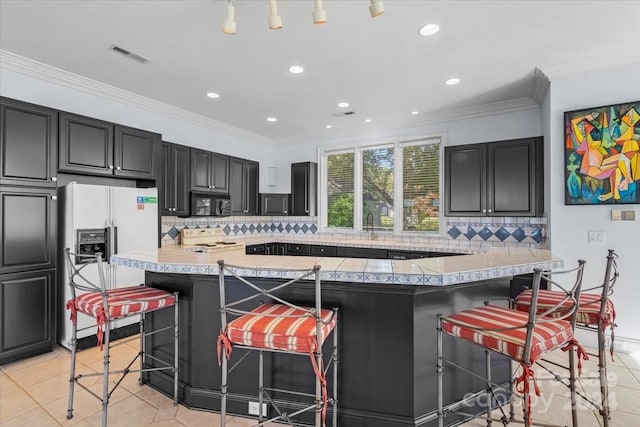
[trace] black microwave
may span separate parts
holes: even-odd
[[[212,194],[192,192],[190,200],[190,216],[229,216],[231,211],[230,198],[229,194]]]

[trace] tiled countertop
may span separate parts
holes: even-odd
[[[564,262],[555,256],[548,250],[504,247],[487,249],[482,253],[449,257],[403,260],[357,259],[353,258],[246,255],[242,249],[219,252],[196,252],[178,246],[119,254],[110,257],[112,263],[156,272],[218,275],[217,261],[222,259],[228,264],[243,266],[239,274],[250,277],[289,277],[286,270],[309,269],[319,264],[322,281],[339,281],[346,282],[441,286],[530,273],[536,267],[550,269],[562,267]],[[397,246],[386,242],[380,242],[378,247],[420,250],[416,247]],[[376,242],[365,242],[370,247],[376,247]]]

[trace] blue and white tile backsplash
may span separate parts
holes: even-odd
[[[542,217],[447,217],[445,227],[440,236],[415,234],[398,236],[384,233],[377,233],[379,240],[389,240],[419,242],[453,248],[460,248],[482,246],[504,246],[538,248],[548,248],[547,229],[547,219]],[[301,237],[311,239],[329,236],[333,238],[346,240],[366,238],[366,233],[352,233],[346,234],[319,232],[318,217],[268,216],[238,216],[234,217],[194,217],[190,218],[162,217],[162,246],[167,246],[180,244],[180,231],[185,228],[221,227],[226,235],[241,238],[276,236]]]

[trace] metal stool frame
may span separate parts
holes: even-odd
[[[167,370],[173,372],[174,382],[174,388],[173,401],[176,406],[178,402],[178,366],[179,362],[178,351],[178,292],[172,294],[174,298],[174,324],[154,331],[144,332],[144,326],[145,314],[154,310],[138,312],[112,319],[107,318],[103,327],[104,339],[102,343],[103,347],[103,373],[76,373],[77,339],[77,331],[96,327],[96,325],[78,329],[75,321],[72,322],[71,357],[67,419],[73,419],[74,386],[77,385],[102,402],[102,426],[107,427],[108,409],[109,399],[115,390],[129,373],[139,372],[139,383],[142,384],[142,374],[146,372]],[[100,293],[102,297],[102,306],[107,317],[109,313],[109,303],[102,254],[89,255],[72,253],[69,248],[65,248],[64,252],[72,298],[75,302],[77,295],[77,291]],[[110,349],[116,346],[130,341],[122,341],[117,344],[110,343],[110,326],[112,321],[123,319],[135,315],[140,315],[140,350],[128,364],[123,369],[110,371]],[[145,348],[145,338],[154,334],[172,329],[174,334],[174,364],[170,363],[146,353]],[[80,382],[82,378],[102,376],[102,396],[95,393],[86,386]],[[86,277],[83,270],[89,266],[97,264],[99,285],[95,284]],[[158,362],[165,366],[144,368],[146,359]],[[112,373],[121,375],[110,390],[109,386],[109,377]],[[83,259],[88,260],[78,266],[74,264],[74,259]],[[140,369],[130,369],[139,358]],[[133,298],[125,300],[133,302],[142,302]],[[95,318],[78,310],[77,314],[81,314]],[[172,306],[167,306],[158,309],[164,309]]]
[[[609,421],[611,417],[607,377],[606,340],[605,334],[607,325],[605,321],[607,305],[614,290],[614,286],[620,274],[616,262],[618,256],[614,250],[608,249],[607,259],[603,283],[586,289],[582,289],[581,294],[584,297],[592,291],[600,289],[600,298],[594,302],[599,302],[600,308],[597,323],[588,323],[576,322],[575,328],[594,331],[597,333],[598,353],[588,355],[598,357],[598,377],[591,376],[583,377],[581,379],[598,379],[600,387],[600,403],[577,391],[577,395],[597,409],[602,417],[604,427],[609,427]],[[535,363],[554,377],[551,378],[569,387],[560,374],[552,371],[547,364],[566,369],[569,367],[542,359]],[[610,353],[613,354],[615,318],[610,323],[611,330]],[[579,302],[577,309],[579,318],[581,308],[593,304],[594,300],[593,301]]]
[[[555,322],[559,320],[569,320],[573,332],[576,323],[578,302],[581,290],[584,267],[585,261],[579,259],[577,268],[553,272],[545,272],[538,268],[534,269],[531,305],[526,323],[512,327],[478,328],[460,324],[457,325],[471,330],[499,332],[519,329],[527,332],[526,336],[522,359],[518,360],[508,355],[499,353],[521,363],[523,373],[521,377],[526,384],[523,388],[523,424],[527,427],[534,425],[531,420],[530,395],[528,384],[530,379],[526,374],[532,368],[531,349],[534,330],[536,325]],[[438,407],[437,414],[439,427],[444,427],[444,419],[447,413],[458,413],[464,416],[479,418],[480,415],[461,412],[457,410],[471,399],[475,398],[477,394],[444,406],[443,398],[444,363],[486,380],[487,409],[486,414],[487,426],[491,425],[492,421],[497,421],[506,426],[510,421],[516,421],[512,406],[510,417],[506,415],[502,407],[503,402],[496,402],[503,416],[499,419],[492,418],[492,401],[497,399],[493,389],[503,387],[491,381],[490,354],[495,351],[480,344],[485,350],[486,364],[485,378],[476,374],[443,357],[443,337],[445,333],[442,326],[444,320],[456,326],[456,320],[437,314],[437,362],[436,371],[437,375]],[[537,302],[540,284],[543,279],[554,284],[564,291],[567,295],[558,304],[541,313],[537,310]],[[576,365],[574,345],[578,345],[574,338],[569,344],[570,388],[573,426],[578,427],[576,396]],[[559,275],[575,273],[576,279],[570,289],[566,289],[552,279],[551,275]],[[512,400],[515,393],[512,379],[509,392]],[[551,313],[562,312],[555,317],[550,317]],[[553,426],[550,424],[544,424],[536,423],[535,425]],[[569,309],[566,305],[567,301],[571,304]]]
[[[324,404],[322,394],[322,383],[317,371],[315,375],[315,394],[265,387],[263,378],[264,370],[263,352],[270,352],[300,355],[309,357],[309,353],[290,350],[272,349],[234,343],[233,347],[258,352],[259,356],[258,402],[259,406],[258,414],[258,423],[254,427],[261,426],[274,421],[280,420],[292,426],[307,425],[291,419],[305,412],[315,411],[315,427],[324,427],[323,413],[325,405],[332,404],[332,426],[337,427],[338,387],[337,371],[338,367],[338,335],[337,308],[332,308],[332,314],[331,321],[336,320],[335,326],[331,332],[333,336],[333,348],[328,362],[325,367],[322,349],[324,342],[328,339],[322,340],[321,330],[323,322],[321,315],[321,293],[320,266],[316,265],[310,270],[287,269],[287,276],[296,275],[296,277],[284,283],[278,284],[268,289],[257,286],[238,274],[238,271],[246,270],[246,267],[226,264],[223,260],[218,260],[219,274],[221,329],[221,335],[226,332],[228,323],[227,314],[236,318],[251,313],[234,307],[253,300],[259,305],[265,297],[273,299],[276,303],[307,312],[302,317],[311,316],[315,318],[316,327],[317,347],[313,354],[315,365],[320,371],[324,377],[331,368],[333,376],[333,386],[332,395]],[[281,298],[276,293],[292,284],[313,276],[314,281],[315,305],[313,309],[296,305]],[[289,414],[281,410],[268,392],[280,392],[314,399],[313,403]],[[226,426],[226,407],[228,391],[227,375],[242,362],[249,353],[240,358],[232,367],[228,367],[228,352],[220,360],[222,372],[221,383],[221,427]],[[255,293],[247,297],[227,303],[225,287],[225,274],[231,275],[252,289]],[[265,421],[262,412],[263,404],[266,399],[278,414],[274,417]]]

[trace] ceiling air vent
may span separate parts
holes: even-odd
[[[110,47],[110,49],[127,57],[141,63],[146,63],[150,61],[146,58],[142,56],[135,53],[129,51],[121,47],[114,45]]]
[[[337,117],[343,117],[353,115],[356,113],[352,111],[348,111],[346,112],[342,112],[334,113],[334,116]]]

